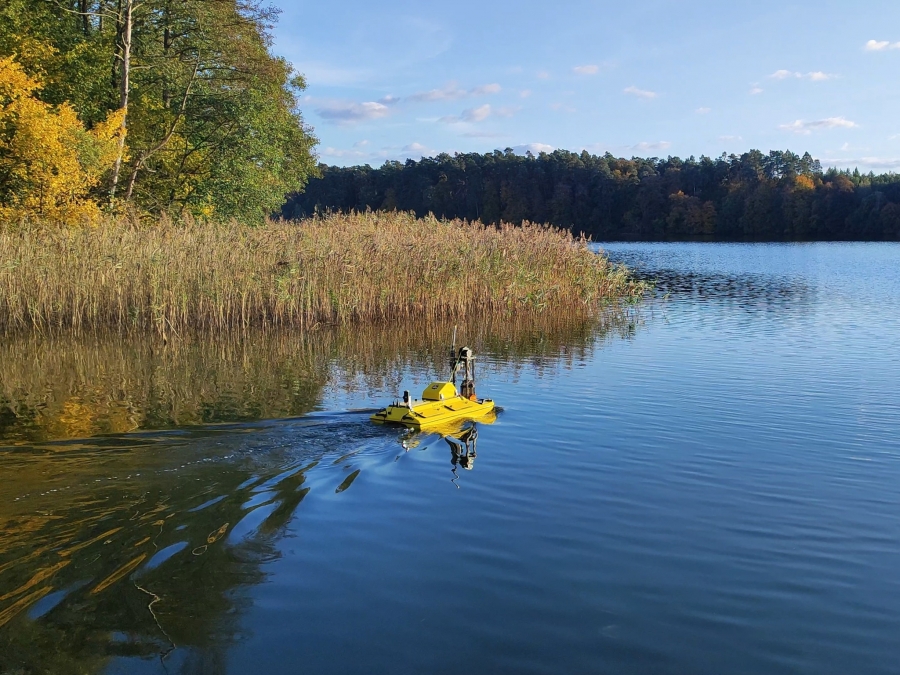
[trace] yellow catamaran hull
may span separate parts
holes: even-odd
[[[372,415],[370,419],[375,422],[401,424],[411,428],[419,429],[461,420],[477,420],[491,414],[495,409],[495,402],[490,399],[472,399],[461,396],[451,382],[433,382],[426,389],[421,400],[411,400],[407,402],[395,402],[384,409]]]

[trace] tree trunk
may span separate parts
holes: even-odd
[[[120,108],[126,110],[122,120],[121,131],[118,141],[118,154],[113,169],[111,180],[110,199],[114,200],[123,161],[127,128],[127,113],[130,84],[130,60],[132,40],[133,10],[134,0],[124,0],[124,8],[122,13],[121,50],[121,75],[119,84],[120,102]]]
[[[82,29],[85,36],[90,35],[90,25],[88,9],[88,0],[80,0],[79,5],[79,11],[81,15],[82,23]]]
[[[173,41],[173,38],[170,26],[170,7],[167,1],[163,8],[163,12],[165,24],[163,35],[163,53],[164,59],[169,59],[169,51]],[[171,94],[169,88],[168,75],[164,78],[162,98],[164,107],[168,109],[171,102]]]

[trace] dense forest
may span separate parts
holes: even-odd
[[[754,150],[744,154],[707,158],[628,159],[562,151],[520,156],[509,149],[486,154],[444,154],[418,161],[386,162],[381,168],[321,166],[321,177],[310,182],[304,193],[292,196],[281,210],[285,218],[296,218],[326,210],[410,210],[416,213],[481,220],[488,223],[529,221],[555,224],[598,239],[670,240],[689,239],[779,241],[830,240],[900,240],[900,176],[826,170],[808,154],[774,151],[767,154]]]
[[[272,26],[279,12],[257,0],[4,0],[0,5],[0,221],[91,222],[104,211],[197,216],[257,223],[278,210],[288,219],[324,211],[399,210],[499,223],[548,222],[602,239],[831,240],[900,240],[900,176],[826,170],[808,154],[751,151],[739,156],[628,159],[562,151],[520,156],[511,150],[387,162],[381,168],[315,166],[315,139],[298,109],[298,96],[306,85],[286,61],[272,54]]]
[[[254,0],[4,0],[0,5],[0,220],[32,219],[76,223],[95,218],[103,208],[261,220],[284,203],[285,194],[301,189],[315,166],[312,151],[315,141],[297,109],[297,95],[306,85],[286,61],[271,54],[271,29],[278,12]]]

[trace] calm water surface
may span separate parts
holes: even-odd
[[[608,254],[658,281],[658,297],[638,309],[584,322],[460,327],[480,355],[480,390],[504,407],[494,424],[479,424],[475,458],[451,440],[370,425],[367,412],[403,389],[420,389],[444,366],[444,327],[255,338],[238,343],[189,342],[175,348],[134,341],[9,341],[0,352],[0,672],[47,673],[899,673],[900,659],[900,246],[888,244],[744,245],[686,244],[612,244]]]

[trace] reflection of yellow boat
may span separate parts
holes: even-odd
[[[465,438],[471,435],[471,430],[475,427],[475,423],[489,425],[493,424],[497,418],[496,408],[476,420],[459,419],[449,422],[436,424],[422,428],[411,427],[400,436],[400,443],[404,449],[408,450],[419,447],[421,441],[435,435],[451,443],[454,439],[465,442]]]
[[[433,427],[464,420],[477,420],[494,413],[495,405],[493,399],[480,399],[476,397],[474,383],[474,356],[468,347],[462,347],[456,356],[451,372],[451,380],[444,382],[432,382],[425,388],[421,399],[412,399],[408,391],[404,392],[402,401],[397,401],[371,416],[372,421],[383,423],[397,423],[416,429]],[[456,377],[461,368],[464,372],[460,392],[456,387]]]
[[[478,436],[477,425],[473,421],[470,426],[466,427],[456,434],[445,436],[444,439],[450,447],[452,457],[451,462],[453,466],[452,472],[454,476],[453,482],[455,483],[457,478],[456,467],[461,466],[468,471],[474,469],[474,461],[477,457],[476,444]],[[492,418],[489,423],[493,422]]]

